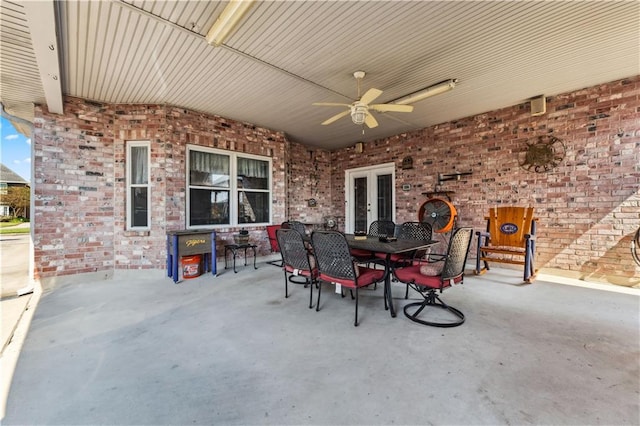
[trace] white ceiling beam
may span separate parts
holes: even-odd
[[[61,84],[62,78],[60,70],[59,48],[56,23],[55,6],[53,0],[44,1],[27,1],[23,3],[31,35],[33,47],[39,70],[48,109],[51,113],[62,114],[63,110],[62,89]]]

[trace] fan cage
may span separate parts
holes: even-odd
[[[457,215],[457,211],[454,205],[448,201],[441,198],[430,198],[423,203],[420,208],[418,214],[418,221],[428,223],[432,226],[433,231],[437,233],[446,233],[452,231]]]

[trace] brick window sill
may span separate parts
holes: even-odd
[[[124,233],[124,237],[147,237],[150,235],[150,231],[142,231],[126,230]]]

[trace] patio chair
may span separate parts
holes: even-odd
[[[432,232],[432,226],[426,222],[415,222],[409,221],[403,223],[400,227],[398,238],[416,240],[424,240],[428,241],[432,240],[433,233]],[[393,255],[390,257],[394,267],[411,264],[412,259],[423,257],[427,255],[427,251],[414,251],[406,253]],[[408,298],[409,287],[407,284],[405,294],[405,299]]]
[[[371,223],[367,235],[368,237],[395,236],[395,222],[388,220],[376,220]],[[366,262],[371,259],[374,258],[374,254],[372,252],[360,249],[352,248],[351,251],[351,255],[357,259],[362,262]]]
[[[310,288],[309,308],[312,308],[313,288],[317,281],[318,273],[314,258],[307,250],[301,234],[294,229],[288,229],[280,228],[276,233],[279,246],[282,254],[285,283],[285,298],[288,298],[288,283],[303,284]],[[291,278],[299,276],[303,277],[304,281],[298,281]]]
[[[369,225],[368,235],[379,237],[382,236],[395,236],[395,228],[396,226],[394,222],[390,220],[377,220],[372,222],[370,226]]]
[[[306,230],[305,226],[302,222],[289,220],[282,223],[280,227],[290,229],[294,229],[297,231],[302,235],[306,235]]]
[[[401,224],[398,234],[398,239],[404,239],[424,241],[432,241],[432,229],[431,225],[425,222],[413,222],[409,221]],[[404,253],[391,255],[391,259],[392,265],[396,266],[405,263],[410,263],[411,259],[422,255],[424,253],[418,253],[415,251]],[[380,258],[384,258],[386,256],[383,252],[376,255]]]
[[[475,274],[482,274],[489,270],[489,262],[506,263],[510,264],[523,265],[524,269],[523,278],[525,282],[530,283],[534,280],[537,272],[534,267],[536,226],[537,218],[533,217],[534,207],[526,207],[508,206],[502,207],[490,208],[489,214],[485,219],[487,223],[487,232],[476,232],[478,239]],[[485,267],[481,267],[482,261]]]
[[[271,253],[280,253],[280,250],[276,234],[277,230],[281,228],[281,225],[267,225],[266,228],[267,234],[269,241],[270,245]],[[275,266],[282,267],[283,263],[282,259],[278,260],[267,261],[267,263]]]
[[[426,325],[440,327],[454,327],[463,324],[465,320],[464,314],[457,309],[444,303],[436,292],[441,293],[454,284],[459,284],[463,282],[465,265],[473,234],[472,228],[465,227],[455,230],[449,242],[447,253],[443,260],[434,261],[414,261],[412,265],[394,269],[393,273],[398,281],[405,283],[424,297],[422,302],[414,302],[406,304],[403,309],[406,317],[415,322]],[[428,307],[438,307],[452,314],[453,319],[437,317],[431,319],[433,312],[425,311]],[[420,317],[424,310],[430,319]]]
[[[314,255],[317,263],[318,273],[318,279],[324,281],[338,284],[355,292],[355,315],[354,326],[358,326],[358,289],[385,280],[386,269],[377,269],[359,266],[351,256],[349,247],[345,235],[337,231],[314,231],[311,237]],[[316,304],[316,311],[320,310],[321,284],[318,289],[318,296]]]
[[[432,226],[425,222],[404,222],[400,227],[398,234],[398,238],[402,239],[421,240],[432,240]]]

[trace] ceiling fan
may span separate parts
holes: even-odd
[[[365,71],[357,71],[353,74],[357,81],[358,95],[358,99],[351,104],[339,103],[313,103],[314,106],[339,106],[348,107],[348,109],[331,117],[322,123],[322,125],[328,125],[350,114],[354,124],[360,125],[365,124],[370,128],[374,128],[378,126],[378,122],[370,111],[385,112],[412,112],[414,107],[409,105],[387,104],[370,104],[383,93],[381,90],[373,88],[369,89],[360,98],[360,84],[365,75]]]

